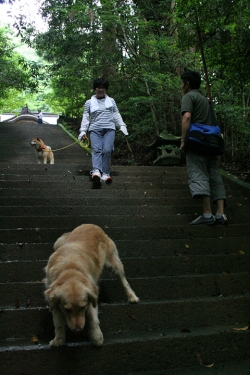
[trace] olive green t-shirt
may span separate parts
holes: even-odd
[[[184,95],[182,99],[181,110],[182,115],[186,112],[190,112],[191,114],[191,123],[198,123],[210,125],[213,125],[213,123],[209,104],[208,99],[202,94],[200,90],[196,89],[192,90]]]

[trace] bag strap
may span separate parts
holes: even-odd
[[[210,110],[212,118],[213,124],[214,126],[218,125],[218,123],[214,110],[212,103],[211,104],[210,100],[208,100],[210,108]]]

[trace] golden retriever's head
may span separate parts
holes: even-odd
[[[50,307],[50,310],[57,309],[61,311],[65,318],[67,324],[69,328],[73,331],[80,331],[84,328],[85,324],[85,314],[87,310],[90,302],[95,308],[97,304],[98,287],[92,284],[91,288],[86,287],[83,283],[77,280],[70,279],[59,285],[52,285],[49,289],[45,291],[45,295]]]

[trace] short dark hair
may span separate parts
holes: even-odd
[[[104,78],[98,78],[94,80],[93,84],[93,88],[94,90],[99,87],[103,87],[107,90],[108,90],[109,84],[108,80]]]
[[[181,74],[181,78],[185,85],[188,81],[191,89],[199,89],[201,84],[201,78],[200,73],[186,69],[184,69],[184,71],[182,75]]]

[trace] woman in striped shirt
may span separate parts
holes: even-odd
[[[100,182],[100,180],[110,183],[112,180],[110,173],[111,153],[114,147],[115,133],[116,129],[120,129],[125,135],[128,135],[126,124],[123,121],[116,104],[115,100],[107,95],[106,92],[108,90],[109,84],[108,80],[101,78],[94,79],[93,88],[95,93],[90,100],[87,100],[84,106],[84,110],[78,140],[80,141],[86,139],[86,133],[89,132],[92,152],[92,164],[93,168],[91,172],[92,178],[94,182]]]

